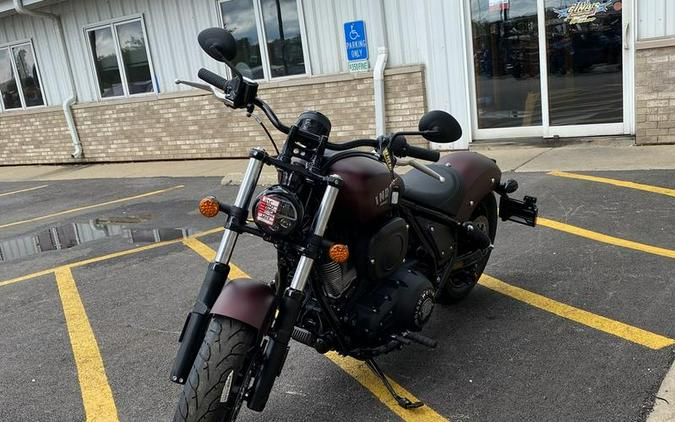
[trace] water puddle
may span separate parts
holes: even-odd
[[[144,222],[150,219],[149,215],[114,217],[93,219],[86,223],[72,223],[51,227],[34,235],[30,235],[7,240],[0,240],[0,262],[4,262],[32,256],[51,251],[69,249],[76,246],[106,238],[117,237],[128,239],[129,244],[147,244],[183,238],[193,234],[195,230],[188,228],[130,228],[125,225]]]

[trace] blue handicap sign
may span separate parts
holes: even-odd
[[[358,21],[346,22],[344,25],[344,31],[348,62],[368,60],[368,51],[366,34],[364,21],[360,20]]]

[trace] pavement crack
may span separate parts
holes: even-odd
[[[515,172],[518,172],[519,169],[528,164],[534,160],[538,158],[544,154],[553,150],[553,148],[550,148],[546,149],[540,153],[534,156],[522,163],[511,171]]]

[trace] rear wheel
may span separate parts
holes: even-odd
[[[490,256],[490,251],[488,251],[484,258],[479,262],[467,268],[462,269],[452,273],[442,293],[441,300],[447,303],[455,303],[465,298],[471,291],[478,281],[486,266]],[[492,243],[494,243],[497,226],[497,206],[494,194],[490,193],[480,201],[470,219],[476,227],[484,233],[488,235]]]
[[[250,363],[257,334],[253,328],[237,320],[214,315],[178,402],[173,422],[231,422],[236,420],[244,398],[245,390],[250,380]]]

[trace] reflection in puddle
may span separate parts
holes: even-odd
[[[193,233],[193,229],[179,228],[126,228],[119,224],[108,224],[109,220],[96,219],[86,223],[71,223],[64,225],[52,227],[34,235],[0,241],[0,262],[36,255],[44,252],[71,248],[81,244],[115,236],[119,236],[126,239],[131,243],[156,243],[161,241],[174,240],[189,236]]]

